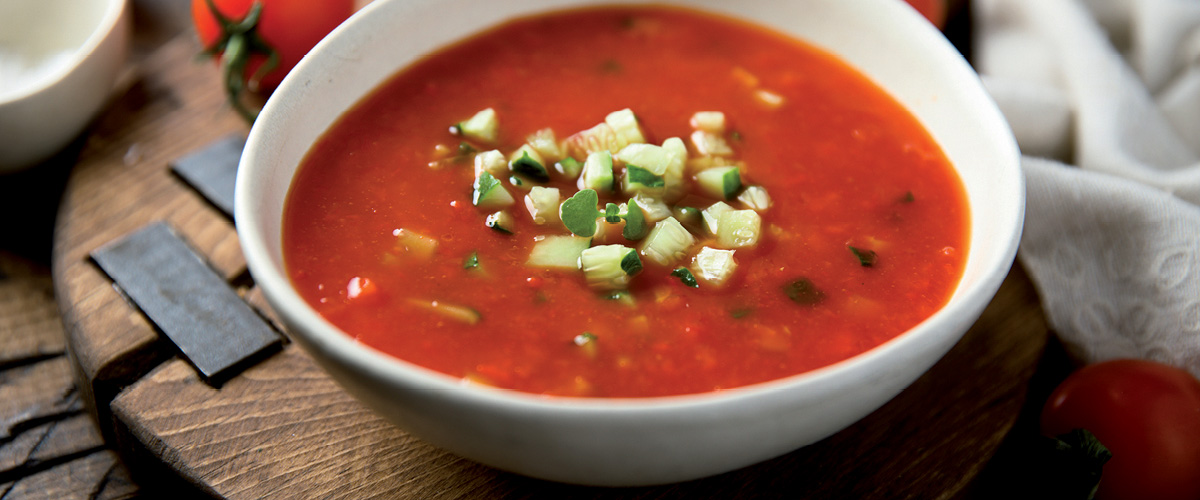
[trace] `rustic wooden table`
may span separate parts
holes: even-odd
[[[170,170],[168,164],[231,134],[244,134],[247,128],[224,103],[214,66],[195,62],[198,43],[185,33],[153,39],[134,59],[125,90],[65,161],[68,167],[42,175],[56,180],[41,188],[63,197],[54,230],[51,273],[42,262],[0,252],[0,498],[84,496],[115,499],[170,488],[172,493],[229,498],[495,497],[676,498],[711,497],[883,498],[1000,498],[1025,490],[1020,478],[1033,431],[1030,413],[1067,369],[1067,361],[1048,332],[1034,289],[1017,265],[981,319],[941,362],[889,404],[853,426],[821,442],[771,461],[712,478],[652,488],[598,489],[553,484],[504,473],[461,459],[421,442],[381,420],[340,389],[291,342],[217,386],[208,384],[147,316],[127,299],[88,255],[99,248],[156,221],[170,226],[243,298],[269,319],[272,315],[247,274],[231,219]],[[138,2],[141,24],[159,22],[153,2]],[[62,327],[50,298],[51,276]]]

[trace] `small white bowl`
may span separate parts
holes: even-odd
[[[5,0],[0,3],[0,172],[23,169],[52,156],[73,140],[96,115],[106,102],[127,55],[131,28],[126,0]]]
[[[1017,148],[1006,123],[965,60],[930,24],[902,2],[888,0],[754,0],[731,2],[724,0],[669,1],[756,22],[810,42],[840,56],[887,90],[918,117],[954,164],[964,184],[971,210],[969,256],[961,282],[948,305],[913,329],[864,354],[815,371],[721,393],[639,399],[599,399],[544,398],[516,392],[464,386],[456,379],[385,355],[356,342],[318,315],[294,290],[285,272],[281,247],[282,208],[297,167],[313,142],[348,108],[387,77],[429,51],[517,15],[613,0],[444,0],[375,1],[326,38],[292,72],[273,95],[251,131],[240,165],[236,188],[236,225],[251,273],[296,340],[351,393],[410,433],[465,457],[509,471],[564,482],[599,485],[642,485],[681,481],[724,472],[777,456],[832,435],[877,409],[924,373],[960,339],[991,299],[1012,265],[1023,223],[1024,187]]]

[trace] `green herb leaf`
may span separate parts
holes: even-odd
[[[513,172],[527,177],[532,180],[542,183],[548,182],[550,179],[548,172],[542,164],[529,156],[528,151],[522,151],[522,157],[512,162],[511,167]]]
[[[630,199],[627,205],[627,213],[625,217],[626,224],[622,232],[623,236],[629,240],[638,240],[646,237],[650,229],[649,225],[646,222],[644,211],[639,206],[634,199]]]
[[[697,280],[690,270],[680,266],[670,273],[671,276],[677,277],[687,286],[694,288],[698,288],[699,286]]]
[[[462,267],[465,269],[471,269],[476,268],[480,265],[477,252],[472,252],[464,262]]]
[[[596,220],[601,214],[597,208],[598,196],[595,190],[585,188],[563,202],[560,207],[560,217],[566,228],[577,236],[591,237],[596,233],[597,227]]]
[[[877,262],[877,254],[873,250],[865,249],[860,249],[853,246],[847,245],[847,247],[858,260],[863,267],[871,267]]]
[[[485,171],[481,173],[477,180],[472,201],[474,205],[479,205],[480,201],[486,198],[489,192],[499,186],[500,182],[489,173]]]
[[[741,319],[753,313],[753,308],[747,307],[730,310],[730,316],[735,319]]]
[[[598,338],[592,333],[586,331],[574,337],[573,343],[578,346],[583,346],[590,343],[595,342]]]
[[[621,218],[619,214],[619,206],[614,203],[607,203],[605,211],[605,218],[606,222],[611,223],[617,223],[621,221]]]
[[[627,165],[627,173],[630,183],[634,183],[653,188],[666,186],[663,176],[657,175],[647,169],[634,165]]]
[[[898,201],[901,203],[911,203],[915,201],[915,197],[911,191],[907,191]]]
[[[799,278],[784,285],[783,290],[790,300],[798,304],[810,306],[815,305],[824,300],[825,294],[814,285],[810,279],[806,278]]]
[[[620,263],[622,269],[628,276],[636,275],[644,268],[636,251],[629,251],[622,259]]]

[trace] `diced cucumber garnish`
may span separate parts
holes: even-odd
[[[710,156],[731,156],[734,152],[725,139],[720,135],[701,130],[695,130],[690,137],[696,149],[701,155]]]
[[[683,177],[688,155],[685,143],[679,137],[666,138],[661,147],[669,154],[670,160],[663,175],[665,185],[662,196],[665,200],[674,201],[683,195],[685,188]]]
[[[704,225],[710,235],[717,235],[719,227],[719,218],[721,214],[734,210],[734,208],[726,203],[722,202],[717,202],[702,211],[702,217]]]
[[[474,160],[475,168],[475,176],[479,177],[481,173],[486,172],[495,178],[502,178],[508,174],[508,163],[503,154],[498,150],[489,150],[476,155]]]
[[[482,319],[481,313],[472,308],[456,304],[452,304],[436,300],[427,300],[412,298],[406,302],[410,305],[439,315],[445,318],[466,324],[473,325],[478,324]]]
[[[583,168],[583,164],[571,157],[567,157],[555,163],[555,170],[564,177],[569,178],[578,178],[581,173]]]
[[[564,157],[564,154],[556,137],[554,130],[549,128],[545,128],[537,131],[526,138],[527,145],[537,152],[547,162],[554,162]]]
[[[726,128],[726,122],[724,113],[719,111],[703,111],[694,113],[689,122],[694,129],[715,134],[723,134]]]
[[[664,266],[668,266],[684,257],[687,251],[695,242],[695,238],[673,217],[669,217],[657,223],[646,238],[640,252],[650,260]]]
[[[628,165],[635,165],[644,169],[657,176],[661,176],[666,172],[669,165],[673,159],[672,152],[661,146],[656,146],[651,144],[635,143],[625,147],[617,153],[616,158]]]
[[[516,202],[504,187],[500,181],[484,170],[475,180],[472,202],[475,206],[485,209],[491,209],[507,207]]]
[[[647,234],[649,229],[644,210],[640,206],[635,199],[630,199],[625,208],[625,225],[622,232],[623,237],[629,240],[638,240],[644,238]]]
[[[692,269],[696,278],[700,279],[713,286],[719,286],[726,282],[732,275],[737,266],[734,257],[735,250],[722,250],[704,246],[694,258]]]
[[[670,207],[661,199],[650,195],[639,193],[633,197],[644,212],[644,217],[648,223],[654,223],[672,216]]]
[[[756,245],[761,235],[761,217],[754,210],[732,210],[721,214],[718,221],[717,245],[723,248],[735,248],[748,247]]]
[[[626,145],[637,143],[644,143],[645,139],[635,114],[631,110],[628,108],[610,113],[605,118],[605,122],[614,132],[618,139],[620,149]]]
[[[395,229],[392,234],[396,237],[395,244],[395,248],[408,257],[424,260],[430,259],[435,251],[439,243],[437,239],[406,229]]]
[[[496,113],[493,108],[488,108],[475,113],[472,117],[465,121],[459,123],[456,127],[463,136],[472,139],[487,143],[495,143],[498,137],[498,129],[499,125]]]
[[[728,200],[733,198],[741,188],[741,182],[738,168],[734,166],[725,166],[706,169],[696,174],[696,180],[702,192],[707,195],[717,199]]]
[[[533,267],[564,269],[580,269],[580,257],[583,251],[591,246],[591,239],[587,238],[568,235],[548,235],[536,240],[526,264]]]
[[[642,265],[636,250],[622,245],[601,245],[588,248],[582,251],[580,257],[580,263],[586,279],[591,287],[603,289],[621,289],[626,288],[631,278],[642,270]]]
[[[600,192],[611,192],[614,186],[613,163],[611,153],[604,151],[590,153],[586,158],[581,176],[578,185],[580,189],[590,189]]]
[[[558,215],[560,200],[560,193],[558,188],[539,186],[533,186],[524,199],[525,205],[529,212],[534,223],[541,225],[558,220]]]
[[[768,209],[771,204],[771,199],[765,188],[758,186],[748,186],[738,195],[737,199],[748,207],[758,212],[762,212]]]
[[[623,145],[619,140],[616,134],[607,123],[599,123],[591,128],[576,133],[568,137],[564,142],[566,149],[565,154],[576,156],[585,156],[592,153],[607,150],[610,154],[620,150]]]
[[[485,220],[485,225],[497,231],[508,234],[513,234],[514,226],[515,221],[513,217],[509,212],[501,210],[488,215]]]
[[[522,146],[512,153],[509,158],[511,171],[514,173],[534,181],[544,183],[550,180],[549,174],[544,165],[544,159],[537,150],[527,144]]]
[[[697,208],[689,206],[684,206],[676,205],[672,210],[672,217],[676,218],[685,228],[698,234],[703,234],[705,227],[701,210]]]

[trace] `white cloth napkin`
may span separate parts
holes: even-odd
[[[1072,354],[1085,363],[1120,357],[1145,357],[1185,368],[1200,378],[1200,0],[974,0],[974,63],[1013,129],[1022,152],[1028,192],[1026,224],[1018,255],[1036,286],[1051,325]]]

